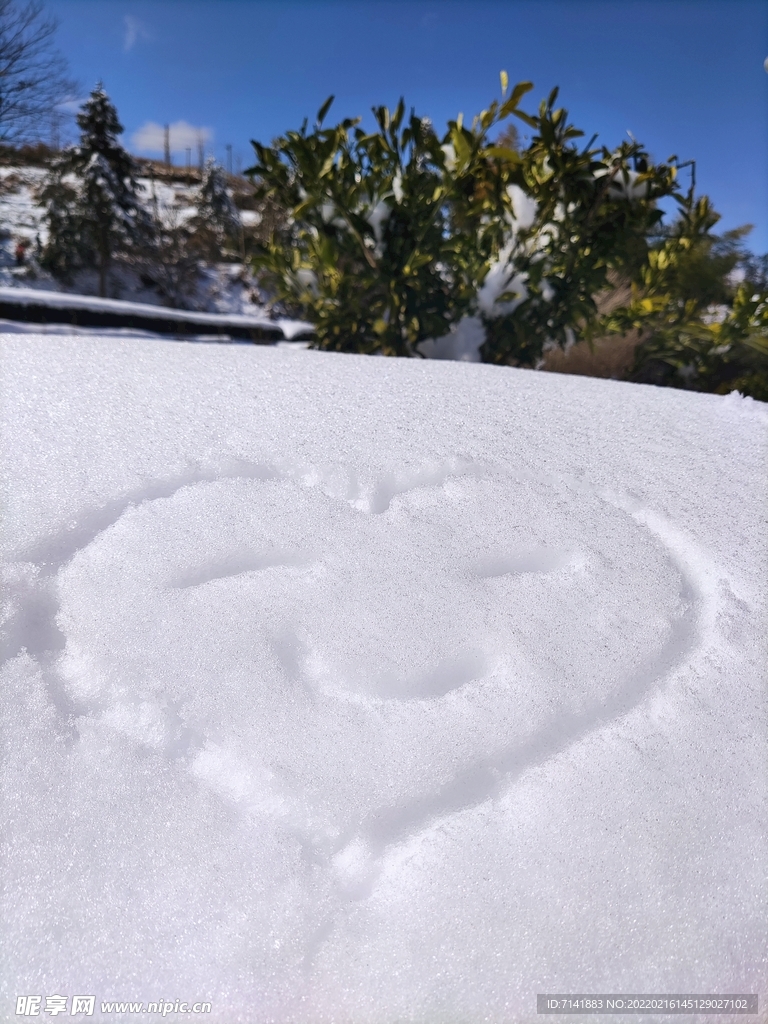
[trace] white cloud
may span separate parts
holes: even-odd
[[[56,110],[66,113],[76,113],[86,101],[88,97],[83,97],[81,98],[71,98],[56,104]]]
[[[124,18],[125,31],[123,48],[125,52],[130,51],[139,40],[147,41],[151,40],[152,36],[147,27],[138,19],[130,15],[126,15]]]
[[[213,137],[213,132],[207,127],[195,126],[185,121],[181,120],[173,123],[169,127],[171,152],[179,152],[189,148],[193,150],[196,158],[197,147],[200,142],[207,144]],[[131,135],[131,143],[135,151],[155,153],[162,153],[164,149],[164,125],[149,121]]]

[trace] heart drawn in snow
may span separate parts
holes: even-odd
[[[172,763],[233,807],[297,838],[308,855],[331,865],[351,891],[364,886],[381,851],[437,818],[485,800],[522,771],[555,755],[602,723],[628,711],[689,655],[696,642],[697,591],[689,572],[659,531],[582,484],[459,463],[449,467],[361,483],[351,469],[327,473],[261,466],[196,477],[163,487],[140,503],[119,508],[58,572],[59,626],[67,640],[56,669],[69,701],[123,741]]]

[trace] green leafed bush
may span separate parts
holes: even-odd
[[[661,215],[654,200],[677,189],[671,164],[650,167],[640,145],[629,143],[614,151],[578,148],[573,141],[583,134],[568,124],[565,110],[555,109],[556,89],[533,116],[518,106],[532,84],[520,82],[508,96],[507,76],[502,72],[502,96],[466,126],[460,115],[439,138],[429,121],[412,113],[406,122],[402,100],[395,111],[375,107],[376,130],[366,133],[355,118],[323,128],[331,99],[320,110],[314,129],[288,133],[268,146],[253,142],[258,162],[248,171],[255,179],[258,199],[273,201],[288,213],[287,222],[255,255],[255,266],[276,298],[314,323],[318,348],[397,355],[420,355],[419,343],[444,336],[464,316],[480,313],[486,326],[485,361],[534,366],[547,343],[567,344],[574,336],[587,334],[597,318],[593,295],[606,286],[610,269],[633,272],[646,256],[646,235]],[[535,131],[526,150],[500,144],[492,138],[513,115]]]
[[[750,227],[737,229],[719,237],[711,232],[719,218],[706,196],[695,199],[692,192],[680,200],[680,214],[672,226],[655,240],[633,286],[632,302],[606,317],[603,326],[609,332],[620,334],[637,327],[647,338],[637,349],[632,379],[643,382],[720,393],[736,390],[763,401],[768,401],[768,286],[764,263],[746,252],[740,242]],[[734,272],[740,272],[742,281],[734,280]]]
[[[547,346],[565,346],[581,338],[591,339],[599,322],[596,297],[612,287],[611,281],[633,277],[643,265],[648,253],[648,236],[662,216],[656,200],[677,192],[676,169],[672,163],[652,165],[641,145],[633,140],[612,151],[577,145],[576,140],[584,134],[568,123],[567,110],[555,108],[557,89],[539,107],[538,116],[527,119],[535,133],[510,175],[520,206],[528,213],[512,223],[504,245],[480,292],[479,301],[487,339],[482,351],[485,361],[523,366],[536,366]],[[498,294],[498,287],[507,287],[507,294]]]
[[[256,201],[272,204],[285,215],[255,254],[254,265],[277,302],[314,323],[316,348],[405,356],[424,355],[423,341],[445,337],[465,316],[479,316],[485,332],[479,355],[486,363],[538,366],[547,348],[639,329],[643,337],[632,379],[702,390],[742,390],[759,398],[768,395],[765,266],[758,272],[740,244],[745,228],[719,237],[710,232],[718,217],[707,200],[684,194],[677,181],[677,157],[656,164],[634,138],[613,150],[580,144],[583,133],[570,124],[554,90],[532,115],[519,106],[532,85],[520,82],[508,96],[508,77],[502,72],[502,98],[465,125],[460,114],[439,137],[428,119],[406,114],[402,99],[395,111],[374,107],[376,129],[366,132],[355,118],[324,128],[332,97],[322,106],[312,131],[305,125],[266,146],[254,141]],[[632,285],[632,301],[605,316],[597,306],[621,282]],[[669,195],[677,201],[681,213],[671,228],[664,228],[658,200]],[[530,142],[523,147],[509,117],[515,117],[531,130]],[[733,284],[733,272],[741,267],[743,286]]]
[[[490,142],[489,132],[511,114],[521,115],[517,104],[531,85],[523,82],[499,102],[495,102],[467,128],[458,117],[440,139],[429,121],[412,114],[406,120],[403,100],[393,112],[384,107],[374,108],[377,130],[366,133],[355,118],[326,129],[322,126],[332,98],[320,109],[314,129],[288,133],[267,147],[254,141],[257,163],[248,172],[256,177],[258,199],[272,199],[288,213],[288,223],[256,255],[254,262],[276,297],[307,316],[316,327],[316,346],[331,350],[416,356],[421,341],[442,336],[474,306],[478,285],[501,246],[512,207],[508,189],[511,171],[520,159],[517,152]]]

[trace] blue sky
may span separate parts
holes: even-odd
[[[722,216],[721,229],[753,222],[749,244],[757,252],[768,251],[768,75],[762,65],[768,53],[768,4],[763,0],[377,0],[48,0],[47,9],[59,19],[58,42],[86,93],[101,78],[121,114],[129,149],[147,154],[160,143],[157,125],[179,125],[172,134],[175,162],[182,163],[202,132],[209,150],[223,162],[230,143],[235,164],[246,168],[251,160],[250,138],[266,141],[313,116],[327,95],[335,93],[334,115],[367,115],[374,104],[395,105],[400,96],[440,127],[461,110],[469,118],[499,93],[499,71],[506,68],[512,82],[528,79],[535,83],[531,106],[557,85],[576,125],[611,148],[632,132],[658,160],[674,153],[697,162],[697,189],[710,195]]]

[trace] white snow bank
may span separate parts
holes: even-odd
[[[74,326],[64,323],[48,323],[44,324],[0,319],[0,334],[54,335],[63,335],[69,337],[84,335],[94,337],[142,338],[159,340],[163,337],[155,332],[129,328],[94,328],[83,326]],[[185,341],[200,340],[195,336],[185,336]],[[277,344],[284,345],[288,342],[278,342]],[[210,337],[205,340],[216,340]]]
[[[4,881],[0,1000],[8,1020],[19,994],[96,994],[95,1020],[137,1020],[141,1015],[100,1012],[103,1000],[210,1000],[215,1022],[535,1021],[537,992],[758,992],[766,998],[766,807],[764,482],[768,417],[760,403],[583,378],[446,362],[382,359],[277,349],[14,335],[2,339],[4,658],[2,669]]]
[[[17,305],[43,306],[62,311],[80,309],[153,319],[161,319],[182,324],[194,323],[219,328],[229,325],[247,328],[280,328],[288,341],[297,334],[314,330],[310,324],[298,320],[248,316],[235,313],[215,314],[173,309],[150,304],[26,288],[0,287],[0,301]]]

